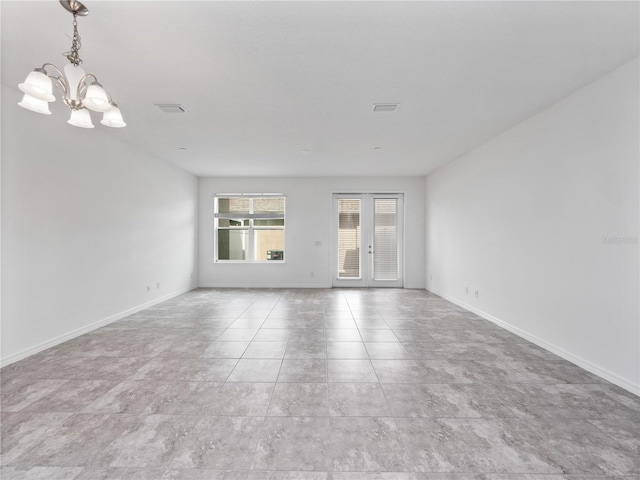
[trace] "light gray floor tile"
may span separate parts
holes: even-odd
[[[362,340],[359,330],[355,328],[335,329],[337,328],[326,328],[326,336],[327,342],[361,342]]]
[[[170,384],[169,382],[157,381],[140,381],[132,380],[119,383],[110,390],[87,406],[83,409],[85,413],[119,413],[136,414],[145,412],[151,403],[155,401]]]
[[[330,452],[332,462],[331,467],[332,471],[385,472],[396,472],[413,471],[413,466],[395,424],[393,420],[388,418],[364,417],[359,418],[349,417],[335,417],[330,419],[330,432],[333,439]]]
[[[136,417],[117,415],[99,415],[73,414],[61,423],[43,432],[40,437],[40,441],[26,449],[19,455],[9,460],[9,465],[24,466],[86,466],[93,463],[96,459],[114,439],[120,438],[128,432],[136,428],[137,421]]]
[[[330,480],[417,480],[422,477],[417,477],[420,474],[403,472],[332,472]]]
[[[390,412],[383,392],[378,383],[329,383],[329,403],[331,416],[390,416]]]
[[[270,416],[329,416],[329,409],[327,384],[323,383],[278,383],[275,388],[268,414]]]
[[[282,362],[280,359],[240,359],[237,364],[229,376],[227,381],[234,382],[276,382]]]
[[[76,480],[83,469],[82,467],[39,467],[0,467],[0,477],[4,480]]]
[[[364,342],[397,342],[400,340],[392,330],[387,328],[373,329],[364,327],[359,329],[360,334]]]
[[[285,356],[284,357],[288,359],[297,358],[307,359],[310,358],[326,358],[327,350],[326,342],[322,341],[301,341],[290,338],[286,348]]]
[[[287,348],[287,342],[276,342],[272,341],[262,342],[252,341],[244,353],[242,358],[278,358],[280,359],[284,357],[286,346]]]
[[[227,380],[234,369],[241,360],[237,361],[234,359],[222,359],[199,358],[192,359],[187,363],[180,380],[199,382],[219,382]]]
[[[202,355],[202,357],[209,358],[218,358],[237,359],[241,358],[249,345],[249,342],[243,342],[223,341],[217,342],[210,343]]]
[[[526,428],[525,423],[511,426],[484,419],[461,419],[441,418],[437,419],[415,418],[396,418],[395,422],[416,471],[429,472],[474,472],[497,473],[508,471],[523,471],[542,474],[559,474],[563,471],[541,454],[536,443],[527,441],[513,442],[510,437],[520,428]]]
[[[239,328],[237,329],[228,329],[223,332],[217,339],[219,341],[247,342],[252,340],[258,332],[258,328],[247,329],[243,329]]]
[[[215,416],[217,417],[203,417],[188,434],[179,439],[176,443],[177,454],[172,457],[170,464],[171,468],[181,469],[198,468],[222,470],[236,470],[245,469],[251,464],[264,420],[260,417]]]
[[[329,440],[331,436],[328,417],[267,417],[262,430],[252,467],[255,470],[321,470],[328,471],[331,463]]]
[[[380,317],[371,317],[369,318],[363,317],[359,318],[355,318],[355,322],[357,326],[360,330],[367,329],[389,329],[389,325]]]
[[[290,331],[289,341],[293,343],[318,343],[326,341],[326,330],[323,328],[292,328]]]
[[[371,359],[407,359],[411,358],[401,343],[397,342],[365,342],[365,344],[368,354]]]
[[[120,382],[112,380],[69,380],[54,391],[49,393],[26,407],[24,411],[41,412],[79,412],[96,400],[104,395]]]
[[[255,342],[284,342],[288,341],[290,334],[290,330],[285,328],[279,329],[275,329],[261,328],[256,335],[253,340]]]
[[[204,411],[211,415],[254,416],[264,417],[267,413],[268,408],[270,403],[274,388],[274,383],[245,383],[227,382],[219,391],[215,398],[205,407]]]
[[[18,412],[30,406],[39,400],[57,390],[69,380],[33,380],[26,378],[16,378],[4,382],[0,390],[0,403],[2,412]]]
[[[327,363],[328,367],[328,382],[377,382],[378,380],[375,372],[369,360],[341,360],[329,359]]]
[[[248,471],[231,471],[204,469],[163,469],[141,468],[125,468],[103,467],[101,468],[85,468],[75,480],[247,480]]]
[[[329,472],[297,471],[253,471],[249,473],[247,480],[331,480],[335,477],[330,476]]]
[[[266,314],[262,317],[252,318],[240,318],[235,321],[228,327],[234,329],[258,329],[264,324],[266,319]]]
[[[189,341],[179,340],[174,342],[160,352],[159,352],[157,356],[164,357],[196,357],[203,356],[209,347],[211,342],[199,341]]]
[[[394,289],[197,289],[3,368],[0,372],[2,479],[129,480],[633,480],[640,479],[640,398],[426,291]]]
[[[289,359],[285,358],[282,362],[282,364],[278,378],[278,382],[327,382],[327,361],[323,359],[312,358],[308,359]]]
[[[144,410],[144,414],[187,415],[211,415],[216,413],[212,411],[212,404],[214,403],[223,384],[220,382],[165,382]]]
[[[367,350],[363,342],[358,341],[356,342],[327,342],[326,346],[327,350],[327,359],[367,359],[369,358]]]
[[[72,415],[69,413],[45,413],[21,412],[13,413],[9,412],[5,413],[3,411],[1,419],[2,436],[0,438],[0,452],[2,456],[2,465],[12,465],[13,460],[41,443],[50,432],[55,429]]]

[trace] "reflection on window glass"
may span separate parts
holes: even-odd
[[[254,226],[258,227],[259,226],[284,226],[284,219],[255,219],[254,222]]]
[[[284,230],[256,229],[254,232],[255,259],[260,261],[269,260],[283,260],[284,242]]]
[[[218,198],[218,213],[249,213],[250,209],[250,198],[234,198]]]
[[[257,198],[253,199],[253,209],[254,213],[259,214],[269,213],[272,214],[284,214],[284,197],[266,197],[264,198]]]
[[[224,228],[227,227],[235,227],[248,226],[248,220],[240,220],[226,219],[222,218],[218,220],[218,227]]]
[[[218,231],[218,260],[246,260],[246,251],[248,243],[248,230],[221,230]]]

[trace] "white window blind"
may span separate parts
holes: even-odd
[[[339,225],[338,230],[338,278],[360,278],[361,274],[360,263],[361,212],[361,203],[360,199],[338,199],[338,206]]]
[[[374,273],[373,278],[376,280],[398,280],[398,246],[397,242],[398,236],[398,200],[395,198],[375,198],[374,201]]]

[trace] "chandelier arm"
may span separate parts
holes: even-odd
[[[42,69],[45,70],[45,71],[50,78],[56,78],[49,74],[46,70],[47,67],[51,67],[54,70],[60,75],[58,76],[64,77],[64,75],[63,71],[59,69],[56,65],[49,63],[45,63],[44,65],[43,63]]]
[[[80,79],[79,83],[86,83],[86,80],[89,78],[93,78],[93,79],[95,83],[99,83],[97,78],[94,74],[88,73],[87,73]]]
[[[79,80],[77,90],[77,97],[78,101],[82,103],[85,97],[88,86],[86,80],[91,77],[93,78],[96,83],[97,81],[97,77],[96,79],[95,75],[88,73],[90,74],[86,74]]]
[[[70,90],[70,86],[68,80],[63,72],[56,65],[49,63],[45,63],[41,68],[48,77],[55,81],[54,83],[63,96],[62,98],[65,104],[69,105],[67,98]],[[46,70],[48,67],[55,71],[58,76],[53,75]]]

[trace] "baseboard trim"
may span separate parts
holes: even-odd
[[[331,284],[281,284],[277,285],[271,284],[254,284],[240,283],[236,284],[232,283],[200,283],[197,288],[227,288],[250,289],[293,289],[297,288],[312,289],[319,289],[332,288]]]
[[[176,291],[110,316],[49,340],[15,353],[4,358],[0,359],[0,367],[3,367],[43,351],[54,346],[124,318],[152,306],[188,292],[198,287],[191,286]]]
[[[430,288],[425,289],[465,309],[520,337],[596,375],[636,395],[640,396],[640,385],[637,385],[618,375],[589,361],[530,333],[512,325],[505,321],[472,306],[456,298]]]

